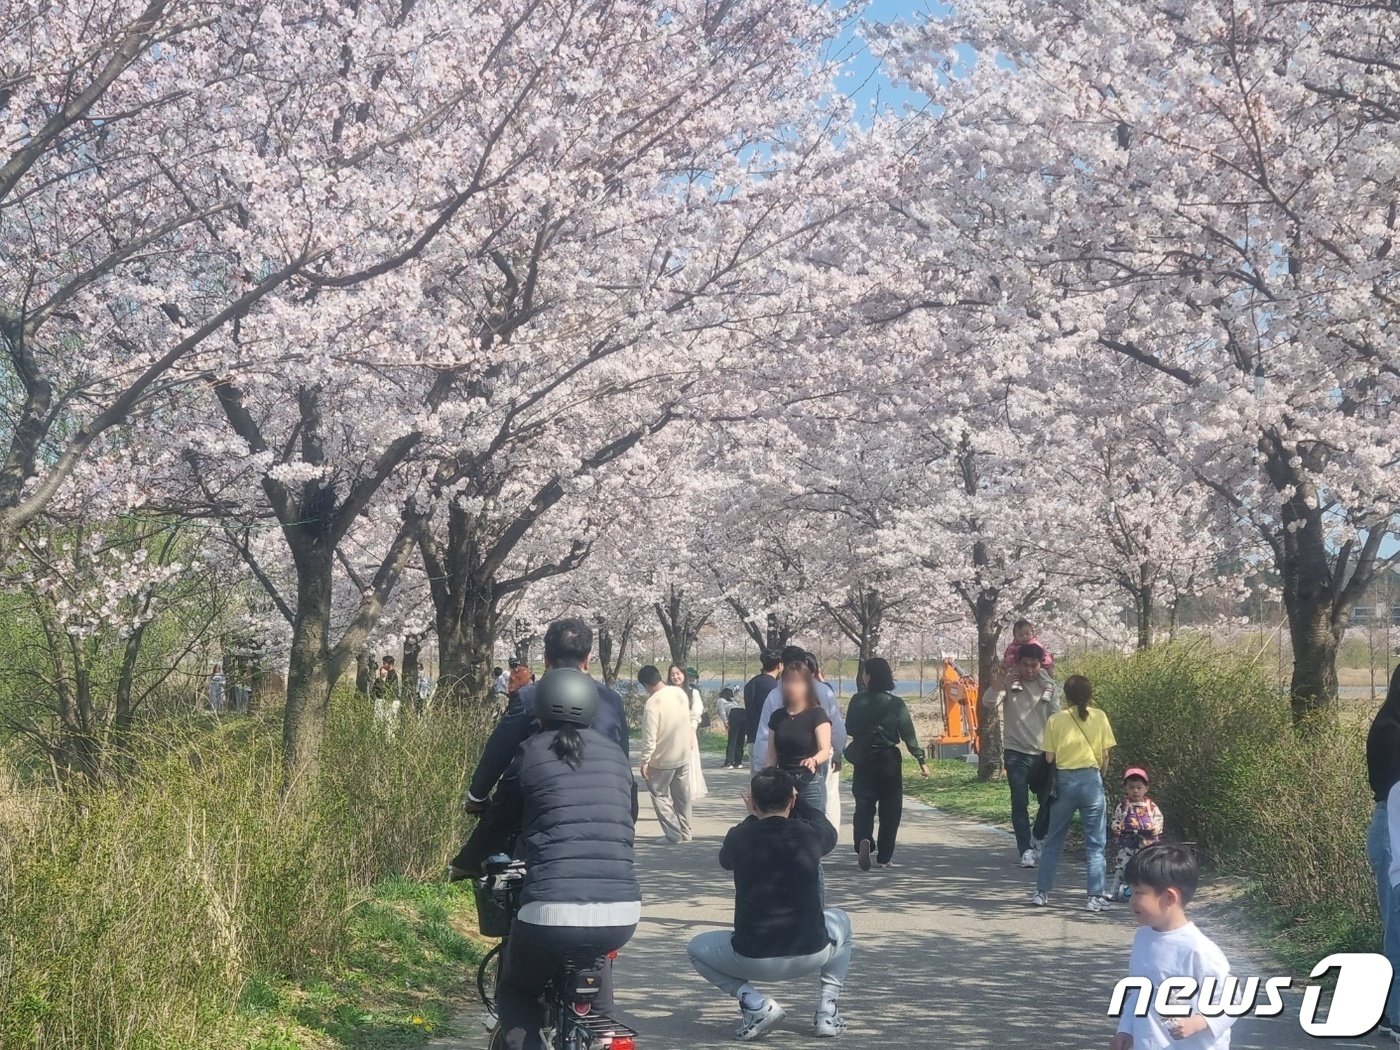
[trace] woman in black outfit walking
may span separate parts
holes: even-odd
[[[902,815],[903,790],[902,761],[898,746],[901,739],[919,765],[922,777],[929,777],[924,750],[920,747],[907,704],[894,693],[894,678],[888,661],[878,657],[865,661],[865,688],[853,698],[845,720],[850,743],[844,756],[855,765],[851,788],[856,804],[852,823],[860,870],[870,870],[872,848],[880,868],[889,868]],[[879,818],[879,835],[872,847],[877,810]]]

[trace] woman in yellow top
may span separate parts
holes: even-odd
[[[1106,713],[1092,705],[1092,685],[1086,677],[1077,675],[1066,680],[1063,691],[1068,707],[1050,717],[1044,733],[1043,749],[1047,760],[1056,763],[1056,793],[1032,902],[1036,906],[1047,905],[1074,811],[1080,812],[1087,852],[1087,911],[1101,912],[1108,902],[1104,899],[1105,879],[1106,808],[1103,776],[1110,750],[1117,743]]]

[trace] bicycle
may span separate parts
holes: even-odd
[[[547,1043],[555,1050],[635,1050],[637,1032],[615,1019],[593,1011],[593,1005],[602,989],[602,970],[616,956],[613,952],[609,957],[563,960],[541,996],[546,1007]],[[484,865],[485,876],[474,881],[481,933],[502,938],[479,962],[476,989],[492,1020],[489,1050],[502,1050],[501,1033],[495,1002],[500,978],[500,961],[509,936],[510,926],[518,912],[525,871],[524,863],[501,854],[488,858]]]

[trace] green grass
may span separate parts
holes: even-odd
[[[452,1017],[474,994],[475,965],[484,949],[476,937],[476,915],[471,893],[467,888],[391,879],[376,886],[371,895],[354,907],[347,918],[347,950],[337,972],[295,982],[250,981],[241,997],[239,1011],[244,1033],[240,1044],[250,1050],[349,1047],[383,1050],[422,1047],[434,1036],[453,1033]]]
[[[906,795],[934,806],[947,813],[979,820],[1000,827],[1010,827],[1010,799],[1005,780],[981,781],[977,780],[977,767],[962,760],[933,760],[929,762],[930,776],[926,781],[920,777],[917,763],[906,755],[904,774],[905,791]]]

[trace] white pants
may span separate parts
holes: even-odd
[[[826,818],[839,833],[841,823],[840,774],[833,764],[829,768],[826,781]]]

